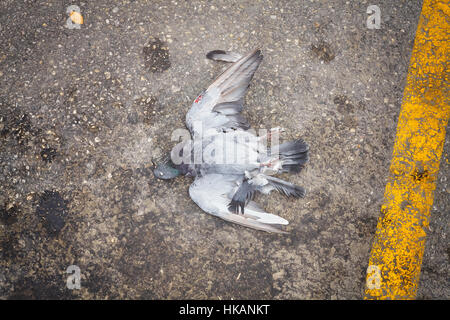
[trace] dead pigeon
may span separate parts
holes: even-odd
[[[280,144],[274,148],[261,143],[266,137],[256,135],[250,128],[248,121],[242,116],[243,100],[252,79],[263,58],[260,50],[255,50],[244,56],[230,52],[215,50],[206,54],[209,59],[233,63],[206,90],[196,97],[186,116],[186,124],[193,139],[185,141],[174,148],[169,157],[154,166],[154,176],[160,179],[172,179],[181,174],[196,177],[189,189],[190,198],[204,211],[228,221],[252,228],[270,232],[285,233],[281,226],[287,225],[288,221],[278,216],[264,211],[252,200],[255,193],[269,194],[273,189],[289,197],[304,197],[306,192],[304,188],[272,176],[283,172],[296,173],[300,172],[308,160],[308,145],[301,139]],[[281,127],[270,130],[269,135],[282,132]]]

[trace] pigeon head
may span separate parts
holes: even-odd
[[[155,167],[153,170],[153,172],[156,178],[165,180],[172,179],[180,175],[180,172],[174,165],[170,160],[170,155],[168,158],[167,156],[164,158],[157,162],[159,163],[154,163]]]

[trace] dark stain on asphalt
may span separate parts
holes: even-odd
[[[18,208],[15,206],[9,207],[11,208],[7,208],[7,206],[3,206],[5,207],[0,208],[0,221],[4,224],[9,226],[17,222],[17,215],[19,212]]]
[[[10,119],[4,119],[3,130],[2,128],[1,135],[3,138],[9,135],[13,136],[21,145],[25,144],[32,135],[32,129],[31,122],[27,114],[20,114],[22,115],[14,116],[10,117]]]
[[[371,238],[375,232],[377,227],[378,219],[374,217],[364,216],[356,219],[355,223],[354,223],[356,227],[358,236],[360,238]]]
[[[329,44],[323,41],[316,45],[312,45],[311,50],[314,55],[320,60],[326,63],[328,63],[335,59],[335,54]]]
[[[8,260],[8,259],[13,260],[17,257],[18,247],[18,241],[16,237],[9,236],[6,240],[2,241],[0,245],[2,256],[3,259]]]
[[[153,73],[160,73],[170,68],[171,66],[170,58],[169,53],[169,49],[166,44],[157,38],[153,38],[155,39],[151,39],[148,45],[144,46],[143,51],[145,63],[148,69]]]
[[[8,300],[33,300],[37,299],[48,300],[58,300],[69,299],[73,298],[73,292],[66,288],[64,279],[54,275],[50,276],[46,275],[35,279],[31,278],[24,278],[18,281],[15,285],[15,289],[13,293],[8,297]]]
[[[98,295],[106,296],[107,295],[114,298],[113,294],[109,285],[108,284],[112,283],[112,280],[106,271],[100,266],[96,264],[92,264],[94,265],[90,265],[83,269],[85,271],[83,272],[84,278],[82,284],[83,288],[85,288],[91,293]]]
[[[45,228],[47,229],[49,235],[53,237],[59,234],[59,233],[65,225],[66,221],[65,222],[68,211],[66,201],[62,197],[59,192],[46,190],[41,196],[36,211],[37,215],[43,220]]]
[[[43,161],[49,163],[51,163],[57,155],[58,154],[56,149],[51,147],[49,147],[43,149],[40,154]]]
[[[342,114],[346,114],[353,113],[355,108],[353,104],[351,103],[349,98],[347,96],[343,95],[336,95],[333,100],[334,104],[337,105],[337,111]]]
[[[263,299],[268,297],[273,293],[273,280],[271,272],[271,266],[269,262],[262,259],[256,259],[254,260],[243,260],[230,266],[225,263],[216,260],[210,262],[211,267],[218,272],[218,274],[224,275],[224,279],[234,279],[231,281],[225,281],[222,279],[217,279],[213,281],[212,286],[219,296],[228,297],[243,295],[251,297],[255,299]],[[238,282],[234,277],[241,274]]]

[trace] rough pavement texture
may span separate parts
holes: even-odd
[[[66,29],[68,1],[39,2],[9,0],[0,2],[0,251],[0,298],[100,298],[161,299],[192,298],[359,299],[363,295],[367,261],[383,197],[408,65],[421,5],[420,1],[380,1],[382,29],[369,31],[365,25],[368,1],[208,1],[136,1],[77,3],[85,20],[80,29]],[[245,53],[259,46],[265,56],[247,95],[245,115],[255,128],[285,127],[287,140],[302,136],[311,146],[311,162],[300,175],[287,178],[307,188],[306,199],[288,200],[277,194],[256,200],[270,212],[277,213],[290,221],[290,235],[273,235],[233,225],[201,212],[186,194],[191,179],[182,177],[172,181],[157,181],[151,173],[151,157],[170,151],[172,129],[184,127],[184,117],[193,99],[219,74],[226,65],[205,60],[205,53],[216,48]],[[449,205],[449,144],[446,140],[418,298],[450,298],[447,228]],[[78,265],[81,271],[81,290],[66,289],[67,266]]]

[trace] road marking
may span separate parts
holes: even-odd
[[[397,134],[390,169],[390,173],[384,196],[384,200],[370,257],[366,284],[365,299],[414,299],[416,295],[429,220],[430,210],[433,203],[433,198],[445,136],[445,132],[450,114],[448,86],[449,82],[448,64],[449,46],[448,35],[450,30],[448,20],[449,7],[445,1],[424,0],[411,58],[397,129]]]

